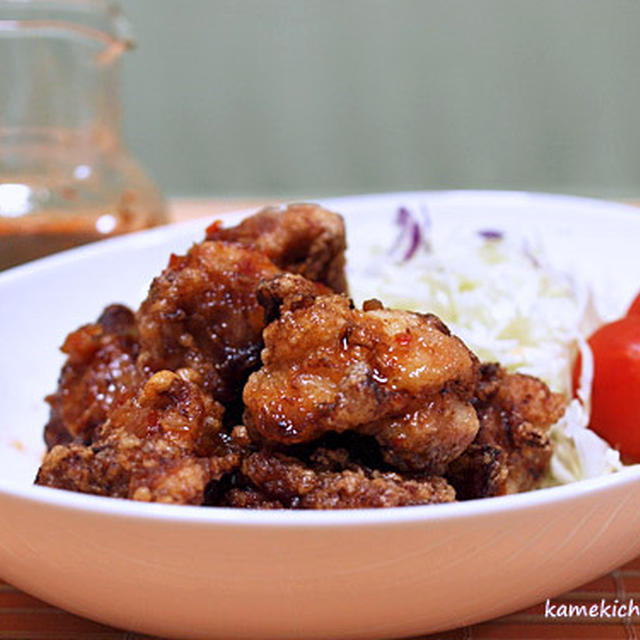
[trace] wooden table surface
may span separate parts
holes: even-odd
[[[545,603],[540,604],[495,620],[422,638],[450,640],[491,639],[567,639],[579,638],[605,640],[614,639],[640,640],[640,616],[627,619],[585,618],[577,617],[551,620],[545,617]],[[0,639],[29,640],[153,640],[149,637],[124,630],[114,629],[83,619],[51,606],[17,590],[0,579]],[[631,598],[640,603],[640,557],[628,564],[594,581],[553,599],[552,605],[573,604],[598,604],[603,600],[610,603],[627,601]],[[181,199],[170,202],[171,219],[175,221],[183,221],[200,217],[220,215],[232,210],[257,208],[265,204],[265,200],[207,200]]]

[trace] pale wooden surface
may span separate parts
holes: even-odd
[[[265,197],[265,198],[244,199],[240,198],[211,199],[207,198],[174,198],[169,201],[169,209],[171,222],[178,222],[218,215],[234,211],[259,209],[264,206],[282,204],[283,200]],[[640,207],[640,197],[629,200],[625,200],[624,203]]]
[[[232,198],[226,199],[175,198],[169,201],[169,208],[170,220],[173,222],[181,222],[193,219],[213,216],[235,211],[248,209],[249,210],[258,209],[264,206],[277,204],[280,202],[275,199],[236,199]]]

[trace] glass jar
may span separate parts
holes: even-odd
[[[166,221],[166,209],[161,195],[124,147],[121,137],[117,78],[119,57],[133,45],[128,24],[115,6],[102,0],[0,0],[0,177],[0,269],[77,245],[122,233],[146,228]]]

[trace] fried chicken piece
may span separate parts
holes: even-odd
[[[507,493],[506,486],[508,474],[508,454],[503,448],[489,445],[472,443],[463,454],[452,462],[444,474],[447,479],[455,488],[457,499],[462,501],[471,499],[502,495]]]
[[[220,506],[244,509],[255,509],[266,510],[283,509],[287,508],[283,503],[276,499],[271,499],[258,490],[252,487],[244,488],[233,488],[229,490]]]
[[[436,316],[382,309],[380,303],[368,303],[365,311],[356,311],[346,297],[335,295],[322,295],[313,299],[306,295],[294,297],[296,276],[286,276],[288,292],[282,301],[280,318],[268,325],[264,332],[263,367],[250,376],[243,393],[246,409],[243,420],[250,430],[266,441],[288,445],[315,440],[326,432],[353,430],[375,436],[393,461],[401,468],[430,471],[432,466],[440,468],[462,452],[474,438],[479,424],[469,401],[477,379],[477,360],[458,338],[454,337]],[[265,300],[272,291],[278,300],[282,298],[282,277],[261,284],[259,296]]]
[[[249,488],[232,488],[225,499],[228,506],[256,508],[326,509],[373,508],[441,503],[455,501],[455,492],[442,477],[425,477],[418,479],[405,479],[396,473],[376,471],[365,472],[362,468],[337,472],[333,471],[316,470],[285,454],[261,451],[250,455],[242,463],[241,472],[252,484]]]
[[[282,273],[275,277],[262,281],[257,288],[257,299],[265,312],[265,323],[269,324],[280,316],[282,312],[289,311],[310,306],[319,295],[332,293],[329,289],[320,284],[315,283],[297,275],[286,273]]]
[[[96,323],[85,325],[68,335],[62,347],[67,359],[61,371],[57,391],[45,399],[51,407],[50,419],[44,430],[45,441],[49,449],[55,445],[70,442],[91,443],[95,430],[105,421],[107,413],[111,407],[125,400],[135,392],[138,382],[138,373],[135,365],[138,352],[137,331],[132,311],[121,305],[111,305],[106,308]]]
[[[476,394],[475,404],[480,422],[480,428],[472,446],[460,457],[452,463],[446,475],[455,488],[460,499],[467,499],[515,493],[532,489],[539,483],[547,469],[552,452],[548,430],[564,413],[566,402],[561,394],[551,392],[545,383],[534,377],[517,373],[510,374],[497,364],[486,364],[481,367],[481,377]]]
[[[346,243],[344,222],[340,216],[314,204],[292,204],[283,209],[279,207],[269,207],[246,219],[237,226],[230,228],[221,228],[219,224],[211,225],[207,231],[207,240],[236,242],[264,252],[278,267],[288,272],[300,274],[311,280],[325,284],[335,292],[342,293],[347,292],[347,283],[344,268]]]
[[[199,373],[203,388],[225,406],[237,403],[240,391],[249,373],[258,366],[264,323],[264,311],[257,301],[256,289],[262,279],[275,276],[281,271],[264,255],[241,245],[224,242],[205,242],[193,246],[184,257],[172,256],[168,267],[152,283],[148,297],[144,300],[137,314],[137,321],[140,334],[140,353],[138,362],[141,369],[153,372],[165,369],[174,371],[185,366]]]
[[[76,443],[55,446],[45,457],[36,479],[36,484],[87,493],[145,501],[185,504],[203,504],[207,486],[238,467],[249,441],[242,426],[229,435],[221,431],[222,407],[192,382],[193,372],[183,370],[178,373],[163,371],[156,373],[144,384],[137,395],[111,411],[108,419],[100,428],[93,444],[87,447]]]
[[[405,415],[375,422],[359,427],[359,431],[375,436],[381,446],[384,460],[393,467],[403,470],[427,470],[431,473],[440,475],[444,473],[449,463],[462,454],[473,441],[478,431],[479,426],[478,417],[471,403],[453,393],[442,393],[434,396],[422,407]]]

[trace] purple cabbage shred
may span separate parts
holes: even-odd
[[[423,235],[420,223],[416,220],[411,212],[407,207],[402,206],[398,208],[396,219],[396,223],[400,228],[400,232],[390,249],[390,253],[397,253],[401,246],[407,245],[400,257],[401,261],[405,262],[411,259],[419,247],[421,243],[428,244]],[[426,222],[429,223],[428,215],[426,215]]]
[[[542,266],[540,262],[534,253],[530,245],[529,240],[525,239],[522,246],[523,252],[526,258],[528,258],[534,267],[539,268]]]
[[[477,233],[483,238],[489,240],[500,240],[504,238],[504,233],[501,231],[488,229],[486,230],[479,230]]]
[[[414,254],[420,244],[421,237],[421,233],[419,224],[414,221],[410,229],[411,236],[410,237],[410,243],[404,256],[402,261],[408,261]]]

